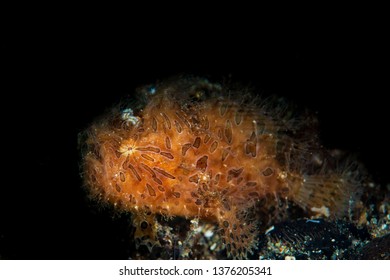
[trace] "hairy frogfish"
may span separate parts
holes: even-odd
[[[159,246],[157,217],[182,217],[188,219],[198,219],[215,225],[229,257],[243,259],[256,248],[258,226],[261,220],[268,223],[285,218],[285,202],[294,204],[309,216],[319,216],[333,218],[344,217],[359,193],[357,174],[347,166],[340,168],[326,168],[326,152],[317,142],[317,134],[310,128],[311,118],[294,117],[287,107],[275,101],[264,100],[251,94],[249,90],[209,82],[205,79],[185,77],[166,81],[140,88],[132,101],[120,105],[92,124],[84,133],[82,173],[85,185],[96,200],[113,205],[118,209],[132,213],[132,221],[135,228],[134,238],[149,247]]]

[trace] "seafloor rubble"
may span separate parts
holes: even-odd
[[[367,188],[360,203],[360,209],[347,218],[335,220],[299,218],[298,212],[296,217],[273,225],[266,229],[259,229],[257,236],[259,242],[258,247],[253,254],[249,255],[247,259],[277,259],[284,260],[293,259],[316,260],[356,260],[360,259],[367,260],[379,260],[390,259],[390,206],[388,196],[388,190],[377,185],[371,184]],[[180,218],[168,221],[161,221],[160,236],[162,247],[154,247],[151,252],[143,245],[136,251],[134,242],[130,241],[129,258],[134,259],[226,259],[225,247],[219,245],[219,235],[214,233],[217,227],[210,224],[199,224],[194,220],[190,221]]]

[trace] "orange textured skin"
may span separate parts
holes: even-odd
[[[247,214],[257,207],[268,207],[277,203],[279,198],[290,200],[308,210],[327,209],[333,215],[346,205],[352,188],[343,174],[330,173],[307,176],[299,169],[290,167],[291,157],[295,156],[294,148],[298,142],[287,135],[288,128],[283,126],[282,122],[267,115],[262,108],[248,102],[244,104],[226,95],[218,87],[217,94],[206,96],[203,89],[212,85],[192,81],[196,86],[189,89],[183,86],[161,86],[154,95],[150,94],[145,104],[130,121],[120,118],[119,112],[110,118],[99,122],[91,126],[86,142],[88,147],[84,157],[84,177],[87,185],[96,197],[134,214],[133,222],[136,228],[135,237],[152,246],[158,244],[157,235],[156,215],[196,218],[218,224],[220,234],[230,256],[237,258],[246,258],[247,252],[256,247],[256,219]]]

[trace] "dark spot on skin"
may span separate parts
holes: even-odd
[[[194,193],[196,192],[191,192],[191,196],[195,198],[198,198],[199,197],[198,194]]]
[[[172,193],[174,197],[179,198],[180,198],[181,194],[178,192],[174,192]]]
[[[157,184],[161,185],[162,183],[162,181],[158,178],[155,176],[152,177],[152,178]]]
[[[165,122],[165,123],[168,129],[171,129],[171,122],[167,115],[164,113],[162,113],[163,118],[164,116]]]
[[[274,173],[273,169],[272,169],[269,167],[265,169],[262,173],[262,175],[266,177],[270,176]]]
[[[147,183],[146,186],[150,196],[156,196],[156,193],[154,189],[151,185]]]
[[[227,110],[228,106],[228,104],[227,103],[223,103],[220,108],[220,112],[221,116],[224,116]]]
[[[119,176],[120,174],[120,180],[123,182],[125,182],[125,176],[123,172],[120,172]]]
[[[152,120],[152,128],[155,133],[157,130],[157,121],[155,117],[153,117]]]
[[[148,225],[149,224],[145,221],[144,220],[141,224],[141,229],[143,230],[147,229]]]
[[[236,125],[240,125],[242,120],[242,116],[240,112],[236,112],[235,115],[235,121]]]
[[[218,146],[218,142],[216,141],[215,141],[211,144],[210,149],[210,153],[212,153],[216,150]]]
[[[166,177],[171,179],[175,179],[175,176],[174,176],[162,169],[154,167],[153,169],[157,172]]]
[[[173,159],[174,157],[171,153],[167,152],[161,152],[160,154],[165,157],[169,159]]]
[[[171,149],[171,141],[169,137],[166,137],[166,142],[165,140],[166,144],[165,142],[167,149]]]
[[[180,133],[182,132],[182,128],[180,124],[180,123],[175,120],[176,121],[174,121],[177,132]]]
[[[201,141],[200,137],[196,137],[195,142],[194,140],[193,147],[195,148],[199,148],[200,146]]]
[[[211,138],[211,136],[207,134],[208,135],[205,135],[204,139],[204,143],[207,144],[207,143]]]
[[[140,167],[141,166],[148,172],[149,172],[152,177],[155,177],[156,175],[154,171],[147,165],[142,163],[140,163]]]
[[[198,160],[196,164],[196,168],[200,170],[201,172],[205,172],[207,167],[207,164],[208,156],[204,156],[199,159]]]
[[[230,211],[231,209],[230,205],[225,199],[224,201],[223,199],[222,204],[225,210]]]
[[[154,159],[148,155],[146,154],[141,154],[141,158],[142,157],[147,160],[153,162],[154,162]]]
[[[231,144],[232,142],[233,135],[232,130],[232,126],[230,120],[227,120],[226,123],[224,133],[225,136],[228,144]]]
[[[185,156],[189,148],[191,148],[192,145],[189,143],[185,144],[182,146],[182,156]]]
[[[115,154],[118,159],[122,156],[122,152],[121,154],[120,152],[116,150],[115,153]]]
[[[149,146],[147,147],[139,147],[135,148],[135,150],[143,152],[148,152],[159,153],[160,151],[160,149],[156,147],[153,147]]]
[[[222,155],[222,161],[225,161],[228,156],[230,153],[230,147],[229,147],[225,149],[224,148]]]

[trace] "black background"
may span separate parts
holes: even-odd
[[[12,28],[15,22],[10,23],[2,45],[3,90],[1,106],[2,116],[3,168],[0,189],[0,259],[126,259],[130,231],[125,218],[112,218],[110,213],[98,209],[87,200],[81,186],[79,171],[80,156],[77,147],[77,134],[108,108],[133,92],[136,87],[179,74],[191,74],[206,77],[216,81],[226,78],[254,86],[267,95],[277,94],[315,113],[319,119],[321,139],[327,148],[338,148],[357,154],[375,181],[385,186],[389,181],[388,166],[389,150],[388,145],[389,111],[386,99],[388,91],[384,40],[374,26],[343,24],[331,28],[326,23],[312,28],[285,25],[279,29],[273,28],[273,21],[262,27],[256,20],[241,24],[227,19],[214,24],[188,27],[179,19],[165,26],[156,21],[149,27],[143,26],[148,22],[147,16],[142,21],[107,25],[91,22],[69,27],[72,19],[64,19],[64,23],[52,25],[52,19],[38,24],[24,24],[16,29]],[[201,23],[202,15],[189,19]]]

